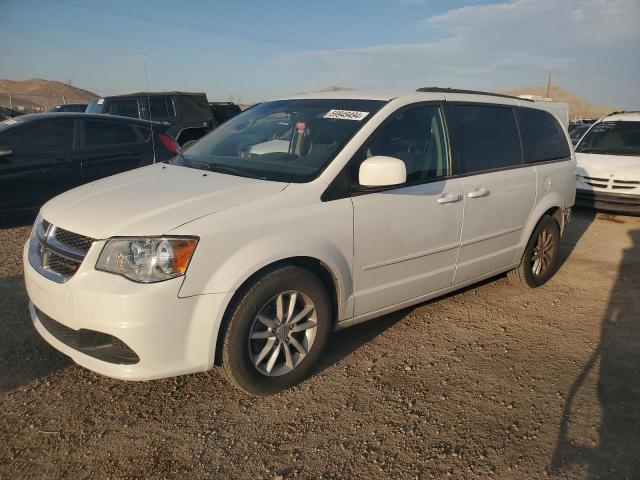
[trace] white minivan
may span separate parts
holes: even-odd
[[[33,324],[45,340],[83,366],[112,378],[146,380],[207,370],[218,364],[233,384],[251,394],[270,394],[298,383],[312,371],[330,340],[331,332],[422,302],[506,271],[521,286],[536,287],[548,281],[558,266],[559,240],[575,200],[575,163],[567,134],[556,117],[532,101],[478,92],[431,88],[403,94],[321,93],[258,104],[216,129],[175,159],[96,181],[62,194],[43,206],[24,250],[24,270]]]
[[[640,112],[615,112],[600,119],[592,125],[575,147],[577,166],[577,205],[615,212],[640,214]]]

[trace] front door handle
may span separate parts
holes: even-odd
[[[437,199],[437,203],[440,204],[445,204],[457,202],[461,200],[462,200],[462,196],[458,194],[443,194],[442,196]]]
[[[490,194],[490,191],[484,188],[478,188],[478,189],[471,191],[466,195],[470,198],[477,198],[487,196]]]

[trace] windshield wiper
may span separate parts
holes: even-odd
[[[212,163],[205,163],[207,170],[222,173],[228,173],[234,175],[251,178],[260,178],[255,175],[243,170],[226,165],[222,164]]]
[[[261,178],[255,175],[254,175],[249,172],[236,168],[226,165],[217,163],[199,162],[195,162],[187,159],[180,155],[180,165],[209,171],[214,172],[223,173],[249,178]]]

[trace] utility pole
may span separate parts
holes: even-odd
[[[549,70],[548,73],[548,79],[546,93],[546,98],[549,98],[550,93],[551,79],[551,70]]]
[[[9,107],[12,111],[13,108],[12,103],[12,97],[11,93],[8,94],[9,98]]]

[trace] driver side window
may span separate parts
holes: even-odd
[[[449,149],[442,108],[438,105],[423,105],[410,108],[394,113],[386,123],[370,138],[362,149],[357,154],[353,165],[354,169],[352,178],[357,179],[360,164],[366,159],[377,155],[393,157],[402,160],[405,164],[407,171],[407,183],[417,183],[448,176],[450,172],[449,168]]]

